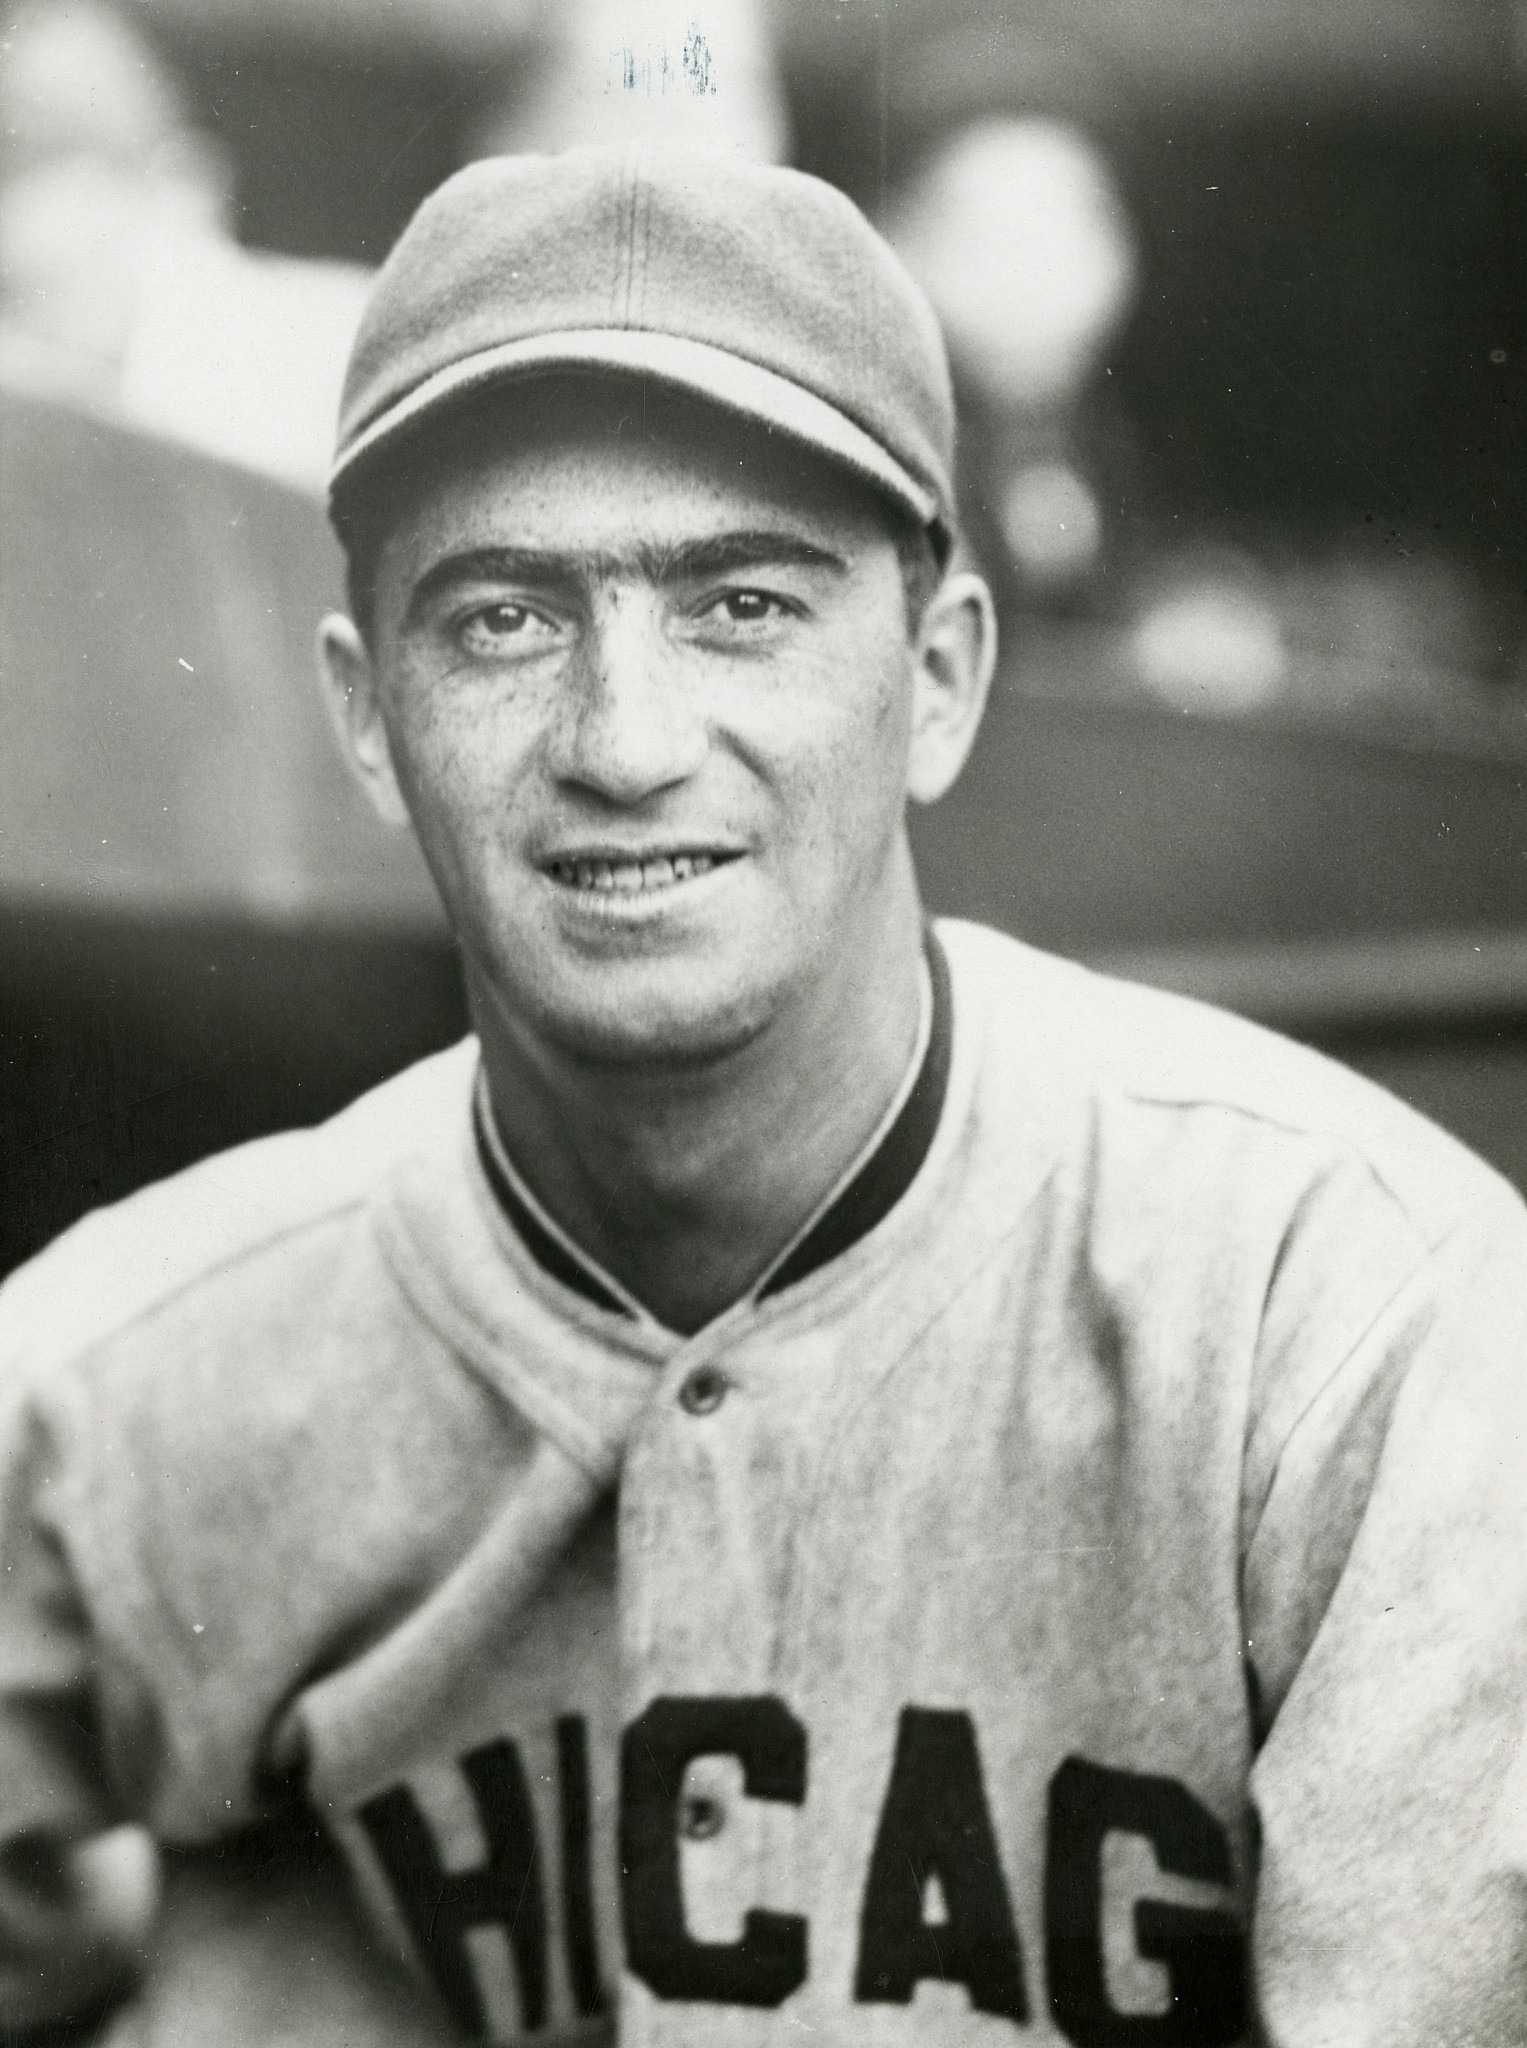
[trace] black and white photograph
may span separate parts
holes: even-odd
[[[1527,2048],[1527,3],[1486,0],[0,0],[0,2045],[56,2048]]]

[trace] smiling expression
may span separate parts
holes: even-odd
[[[916,668],[892,526],[870,493],[820,460],[706,406],[617,383],[544,384],[461,425],[399,501],[378,555],[365,661],[380,720],[375,750],[412,819],[462,946],[476,1008],[586,1058],[691,1060],[725,1054],[805,995],[829,1007],[873,970],[898,921],[917,916],[903,834]]]

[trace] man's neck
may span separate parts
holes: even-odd
[[[921,932],[914,914],[888,957],[883,949],[860,988],[850,982],[827,1015],[819,1002],[783,1015],[739,1052],[701,1069],[653,1072],[544,1058],[528,1060],[508,1036],[484,1030],[484,1057],[494,1123],[505,1150],[534,1197],[567,1236],[664,1325],[688,1333],[698,1330],[749,1291],[819,1208],[876,1131],[906,1077],[919,1031]]]

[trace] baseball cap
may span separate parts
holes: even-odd
[[[946,544],[952,527],[954,411],[945,347],[931,306],[895,255],[846,196],[811,175],[721,155],[649,145],[484,159],[456,174],[421,205],[380,271],[355,341],[342,399],[329,502],[336,524],[380,458],[470,397],[517,380],[558,371],[623,373],[676,387],[794,439],[861,476]]]

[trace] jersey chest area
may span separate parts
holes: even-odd
[[[680,1356],[660,1381],[628,1451],[618,1503],[605,1506],[508,1639],[487,1646],[455,1692],[454,1720],[368,1784],[330,1788],[353,1859],[378,1913],[431,1973],[465,2026],[502,2040],[576,2038],[620,2009],[622,2041],[762,2041],[789,2015],[836,2041],[1067,2039],[1078,2042],[1231,2041],[1241,2032],[1247,1722],[1227,1507],[1177,1483],[1207,1448],[1186,1443],[1164,1464],[1131,1439],[1126,1400],[1084,1347],[1061,1369],[991,1335],[992,1304],[966,1300],[871,1357],[846,1358],[831,1331]]]

